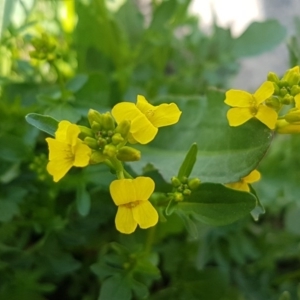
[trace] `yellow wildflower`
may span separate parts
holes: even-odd
[[[175,103],[167,104],[163,104],[156,106],[151,105],[143,96],[139,95],[138,94],[136,106],[134,103],[126,102],[119,103],[113,107],[112,114],[118,124],[123,120],[127,120],[131,121],[130,133],[129,142],[133,143],[137,142],[141,144],[146,144],[153,140],[158,132],[158,128],[161,127],[171,125],[177,123],[180,117],[181,112]]]
[[[249,192],[250,192],[249,184],[260,180],[261,176],[259,172],[257,170],[253,170],[251,173],[244,177],[239,181],[238,182],[225,184],[225,186],[229,187],[233,189]]]
[[[136,230],[137,225],[144,229],[154,226],[158,221],[158,213],[148,200],[154,190],[155,185],[152,179],[148,177],[138,177],[134,179],[124,179],[114,180],[110,185],[110,192],[113,200],[118,207],[118,209],[115,220],[117,230],[128,235]]]
[[[278,116],[276,111],[262,103],[273,94],[274,90],[274,86],[272,82],[266,81],[261,85],[257,91],[253,94],[240,90],[230,90],[226,92],[226,96],[225,103],[233,107],[227,113],[227,118],[229,122],[230,126],[238,126],[246,122],[252,118],[256,118],[267,126],[271,129],[275,128],[276,121]]]
[[[53,180],[57,182],[70,170],[72,166],[81,167],[88,166],[91,154],[91,149],[81,141],[78,137],[80,130],[77,125],[71,123],[67,121],[61,121],[55,134],[55,139],[51,138],[46,139],[49,149],[49,162],[47,166],[47,171],[53,176]]]

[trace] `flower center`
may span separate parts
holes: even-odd
[[[146,112],[146,116],[148,119],[154,116],[154,111],[153,110],[149,110],[147,111]]]
[[[124,207],[131,209],[139,205],[141,201],[139,200],[131,202],[123,205],[126,206]]]

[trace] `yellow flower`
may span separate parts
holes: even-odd
[[[128,235],[136,230],[137,225],[144,229],[154,226],[158,221],[158,213],[148,200],[154,190],[155,185],[152,179],[148,177],[138,177],[134,179],[121,179],[113,181],[110,186],[110,192],[113,200],[118,207],[117,216],[116,214],[115,222],[117,230]]]
[[[61,121],[55,134],[55,139],[51,138],[46,139],[49,149],[49,162],[47,168],[48,173],[52,175],[55,182],[58,182],[69,171],[72,166],[81,167],[88,166],[91,154],[91,149],[81,141],[78,137],[80,130],[77,125],[71,123],[67,121]]]
[[[225,186],[229,187],[230,188],[243,191],[250,192],[250,189],[248,184],[250,184],[254,182],[259,181],[261,177],[260,173],[256,170],[253,170],[250,174],[244,177],[239,181],[238,182],[225,184]]]
[[[249,93],[241,90],[230,90],[226,92],[226,96],[225,103],[233,107],[227,113],[227,118],[229,122],[230,126],[238,126],[246,122],[252,118],[256,118],[267,126],[271,129],[275,128],[276,121],[278,116],[276,111],[262,103],[273,94],[274,90],[274,86],[272,82],[266,80],[253,95]]]
[[[136,106],[134,103],[126,102],[119,103],[113,107],[112,114],[118,124],[123,120],[131,120],[130,135],[129,142],[133,143],[137,142],[141,144],[146,144],[153,140],[158,132],[158,128],[161,127],[171,125],[177,123],[180,117],[181,112],[175,103],[167,104],[163,104],[156,106],[151,105],[143,96],[139,95],[138,94]]]

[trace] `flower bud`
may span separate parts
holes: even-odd
[[[293,85],[290,92],[291,95],[295,96],[300,93],[300,86],[296,85]]]
[[[282,100],[281,98],[281,103],[283,104],[288,105],[292,103],[294,98],[290,94],[286,94],[283,98]]]
[[[174,175],[171,179],[171,182],[174,187],[179,187],[181,185],[181,181],[175,176]]]
[[[108,156],[109,157],[114,157],[116,155],[117,151],[117,150],[115,146],[111,144],[109,144],[105,146],[103,152],[103,154]]]
[[[265,104],[270,107],[278,111],[280,109],[281,105],[280,101],[279,101],[278,97],[272,96],[270,98],[266,99]]]
[[[89,137],[85,137],[84,140],[84,144],[88,145],[90,148],[95,149],[95,150],[99,148],[97,140],[93,138]]]
[[[98,122],[94,121],[93,121],[91,125],[91,128],[94,133],[99,132],[101,130],[101,126]]]
[[[78,125],[77,125],[80,130],[79,138],[82,139],[84,139],[86,137],[94,137],[94,135],[93,131],[89,128],[84,126]]]
[[[184,197],[182,193],[176,192],[174,193],[173,194],[173,199],[176,201],[183,201],[184,199]]]
[[[115,122],[112,116],[109,112],[106,112],[106,113],[102,115],[103,127],[106,130],[114,130],[115,128]]]
[[[276,73],[273,72],[269,72],[267,76],[267,80],[273,82],[278,83],[279,81],[279,79]]]
[[[287,134],[300,133],[300,124],[293,124],[289,123],[285,120],[283,119],[279,119],[281,120],[277,120],[276,125],[276,131],[279,133],[283,134]]]
[[[283,78],[283,80],[287,81],[290,86],[297,85],[300,79],[299,66],[297,66],[293,68],[288,70],[284,75]]]
[[[279,95],[280,93],[280,96],[284,97],[288,92],[286,88],[284,87],[283,86],[280,90]]]
[[[190,196],[192,192],[191,191],[190,189],[184,189],[183,194],[185,196]]]
[[[100,163],[104,161],[105,161],[106,157],[107,158],[102,152],[98,151],[93,151],[91,155],[90,162],[92,164]]]
[[[91,127],[94,122],[99,124],[101,129],[102,121],[102,116],[98,111],[91,109],[88,112],[88,116],[87,114],[88,120],[89,122]]]
[[[124,139],[121,135],[120,133],[116,133],[112,136],[111,140],[112,138],[112,143],[115,145],[117,145],[123,142],[124,140]]]
[[[123,146],[118,152],[116,157],[121,161],[126,161],[124,162],[132,161],[136,161],[140,160],[141,156],[141,152],[138,150],[128,146]]]
[[[122,120],[117,126],[115,130],[116,133],[120,133],[122,136],[122,137],[126,139],[130,130],[131,122],[128,120]]]
[[[294,110],[292,110],[287,113],[284,118],[287,122],[291,123],[300,122],[300,110],[296,109]]]
[[[198,188],[201,183],[200,179],[198,178],[191,178],[193,179],[189,179],[188,184],[189,188],[192,190],[194,190]]]

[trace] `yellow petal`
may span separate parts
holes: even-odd
[[[142,177],[138,177],[133,180],[133,184],[135,191],[135,200],[140,200],[144,201],[149,199],[154,190],[155,186],[155,184],[153,180],[149,177],[144,177],[140,176]]]
[[[298,94],[294,97],[295,103],[295,107],[299,109],[300,109],[300,94]]]
[[[66,142],[71,145],[74,146],[78,143],[78,136],[80,132],[80,130],[78,126],[74,124],[70,124],[68,128],[67,127],[66,138]]]
[[[72,155],[71,146],[65,143],[52,138],[46,138],[47,144],[48,142],[49,154],[49,160],[63,160],[72,157]]]
[[[62,159],[64,160],[58,160],[50,161],[47,165],[47,170],[49,174],[53,176],[53,180],[56,182],[57,182],[66,175],[67,172],[71,169],[72,165],[72,160],[68,160]]]
[[[260,172],[256,170],[253,170],[251,173],[243,178],[243,181],[247,183],[251,183],[256,182],[260,180],[261,176]]]
[[[118,209],[115,219],[116,229],[122,233],[129,234],[135,231],[136,227],[137,227],[137,223],[134,219],[132,211],[132,209],[128,208],[125,206],[119,206]]]
[[[273,109],[264,105],[260,105],[258,108],[258,111],[255,117],[268,127],[271,129],[274,129],[275,127],[278,115],[276,111]]]
[[[152,105],[148,102],[144,96],[140,95],[137,96],[137,101],[136,106],[143,114],[147,115],[147,112],[152,111],[153,111],[157,108],[156,107]]]
[[[273,95],[274,91],[274,86],[272,82],[268,81],[266,81],[261,85],[255,93],[254,95],[256,102],[256,104],[260,104],[261,103],[271,96]]]
[[[253,100],[253,96],[249,93],[241,90],[236,90],[232,89],[226,92],[226,98],[224,102],[228,105],[234,107],[248,107],[250,106],[250,102]]]
[[[174,124],[176,124],[179,120],[180,116],[182,112],[181,112],[178,107],[175,103],[171,103],[169,104],[162,104],[158,106],[157,107],[153,113],[148,116],[148,118],[152,124],[156,127],[160,127],[167,126]]]
[[[140,115],[142,115],[142,114],[138,108],[136,107],[134,103],[126,102],[121,102],[123,103],[119,103],[114,106],[111,112],[113,116],[117,123],[119,123],[123,120],[129,120],[131,121]]]
[[[88,165],[90,160],[91,154],[91,149],[86,145],[80,142],[74,147],[74,160],[73,165],[77,167],[84,167]]]
[[[120,180],[115,180],[111,182],[110,187],[110,193],[112,198],[114,202],[117,206],[130,203],[131,202],[133,202],[137,200],[135,192],[135,187],[132,181],[134,180],[130,179],[118,179]]]
[[[281,120],[277,120],[276,125],[276,131],[279,133],[283,134],[300,133],[300,124],[296,124],[298,125],[288,123],[286,120],[282,119]]]
[[[145,229],[153,226],[157,224],[158,220],[158,213],[149,201],[143,201],[138,204],[138,205],[133,208],[132,207],[133,217],[134,219],[138,224],[141,228]]]
[[[55,138],[59,141],[63,141],[63,143],[66,139],[67,131],[68,127],[72,124],[68,121],[64,120],[60,122],[59,122],[57,131],[55,133]]]
[[[245,123],[246,122],[253,117],[249,108],[231,108],[227,113],[227,117],[230,126],[238,126]]]
[[[229,183],[224,185],[226,186],[233,189],[243,191],[250,192],[250,189],[247,183],[243,181],[241,181],[234,183]]]
[[[152,124],[147,118],[144,114],[141,114],[133,120],[132,119],[131,125],[130,132],[132,136],[138,143],[142,144],[146,144],[153,140],[155,137],[158,131],[158,129],[154,126]]]

